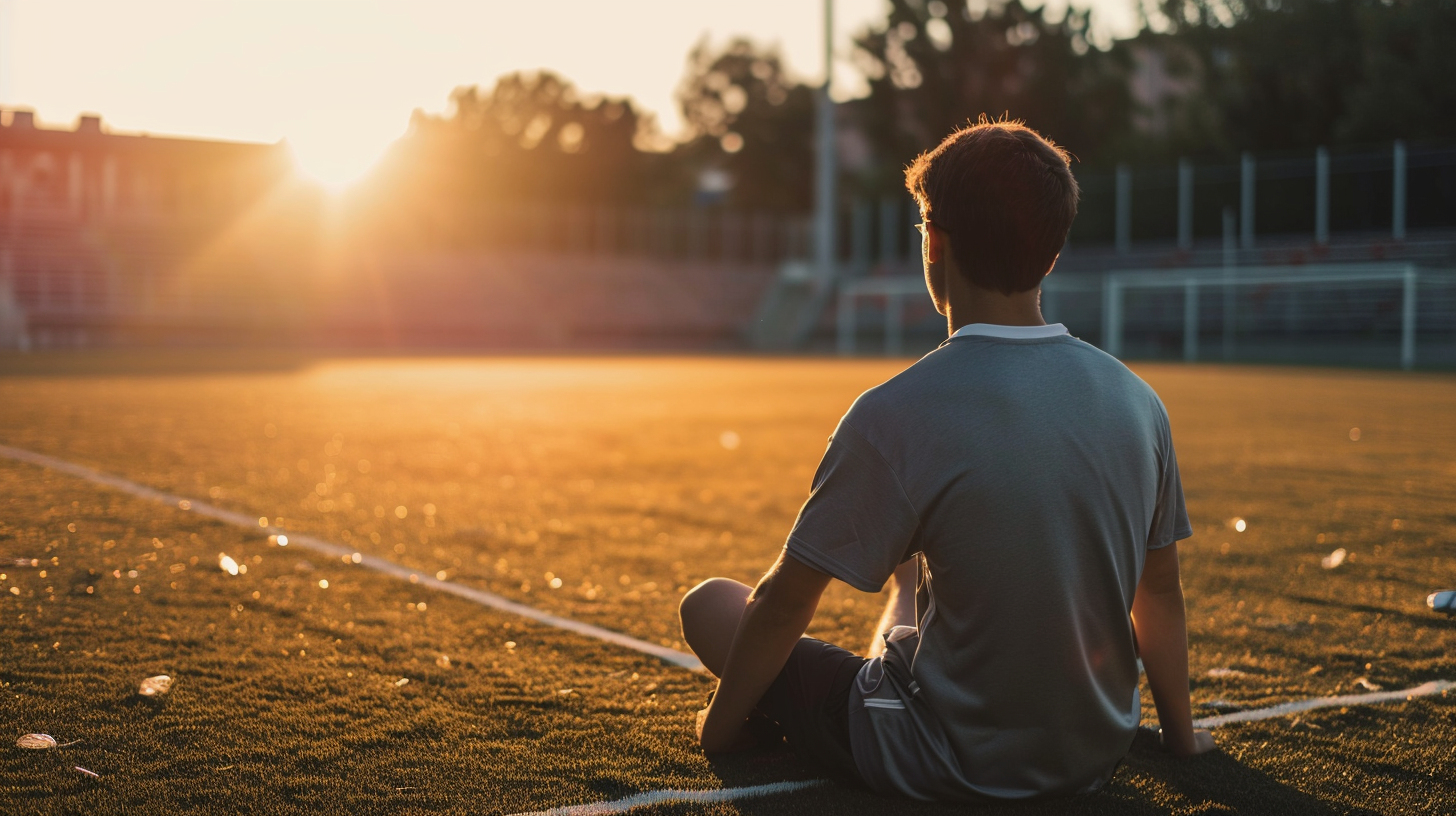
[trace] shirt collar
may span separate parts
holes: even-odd
[[[973,323],[962,327],[950,337],[977,336],[1022,340],[1055,337],[1069,334],[1066,327],[1060,323],[1038,326],[1012,326],[982,323]]]

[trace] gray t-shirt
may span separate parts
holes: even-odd
[[[850,699],[850,735],[857,767],[873,789],[927,799],[1013,798],[1094,790],[1106,781],[1131,744],[1139,720],[1138,673],[1130,610],[1147,551],[1191,536],[1165,407],[1151,388],[1114,358],[1070,336],[1059,326],[1017,330],[979,324],[966,328],[896,377],[860,396],[836,428],[785,549],[791,557],[867,592],[879,591],[898,565],[917,555],[922,559],[920,624],[893,632],[885,659],[868,662],[858,677]]]

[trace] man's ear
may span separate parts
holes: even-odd
[[[933,223],[927,223],[926,252],[927,260],[932,263],[939,263],[944,261],[947,238],[946,234]]]

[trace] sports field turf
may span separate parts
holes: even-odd
[[[0,459],[0,722],[0,797],[6,812],[517,812],[612,799],[661,788],[710,789],[816,776],[780,750],[707,761],[691,740],[691,720],[711,686],[710,678],[317,555],[270,544],[262,531],[241,530],[32,466]],[[303,359],[289,356],[87,354],[0,358],[0,443],[59,457],[248,514],[538,607],[680,649],[675,600],[687,586],[715,574],[752,582],[780,548],[834,423],[858,392],[890,376],[908,361],[616,358]],[[1164,398],[1171,416],[1196,536],[1182,544],[1198,714],[1338,693],[1456,678],[1456,623],[1424,608],[1427,592],[1456,586],[1456,379],[1449,375],[1135,365]],[[1144,734],[1106,791],[1072,800],[975,810],[986,813],[1449,813],[1456,809],[1456,694],[1377,706],[1335,709],[1219,729],[1220,753],[1181,763],[1163,756]],[[951,811],[834,786],[730,804],[661,806],[652,813],[896,813]],[[881,600],[837,584],[827,595],[810,633],[862,649]],[[27,731],[82,742],[58,751],[24,751],[8,746]],[[172,694],[155,702],[133,694],[141,678],[162,672],[178,678]],[[223,552],[248,569],[234,576],[217,567]],[[1337,547],[1349,554],[1334,570],[1320,564]]]

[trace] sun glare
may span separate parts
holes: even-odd
[[[382,151],[380,147],[344,139],[329,139],[289,138],[288,142],[298,173],[332,192],[340,192],[361,181],[380,158]]]

